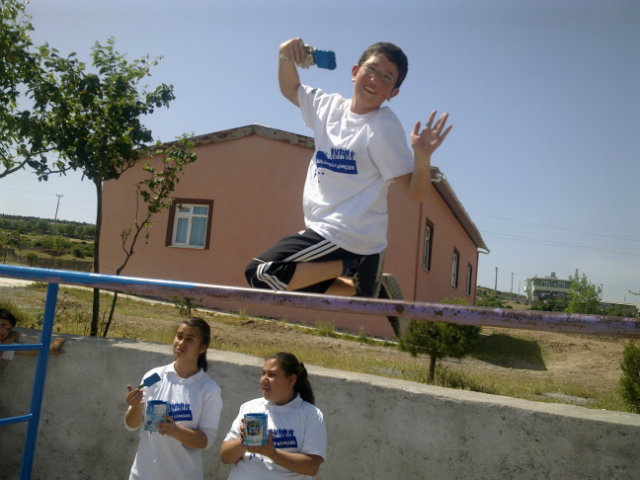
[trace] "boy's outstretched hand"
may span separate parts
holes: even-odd
[[[453,126],[448,126],[445,130],[445,124],[448,117],[448,113],[443,114],[432,127],[437,111],[433,111],[430,116],[422,132],[420,132],[420,123],[418,120],[410,137],[411,145],[415,153],[430,156],[442,143],[450,131]]]

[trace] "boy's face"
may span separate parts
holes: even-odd
[[[12,330],[12,326],[9,320],[1,319],[0,320],[0,341],[7,337],[11,331]]]
[[[351,112],[358,114],[364,114],[378,109],[384,101],[389,100],[394,97],[399,93],[399,89],[394,87],[398,77],[398,72],[397,68],[383,53],[372,55],[361,65],[354,65],[352,72],[352,82],[354,82],[354,93],[351,105]]]

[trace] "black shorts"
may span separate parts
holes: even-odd
[[[246,279],[253,288],[258,288],[284,291],[294,274],[297,263],[308,262],[323,262],[337,260],[353,260],[353,267],[344,275],[353,278],[353,283],[356,290],[356,296],[372,298],[377,298],[384,265],[384,252],[370,255],[359,255],[340,248],[311,229],[292,235],[286,236],[273,246],[260,254],[249,263],[245,272]],[[297,291],[313,293],[325,293],[335,279],[331,279],[304,288]]]

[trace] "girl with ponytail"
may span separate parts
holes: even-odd
[[[221,461],[226,464],[234,464],[227,480],[271,480],[284,479],[307,480],[316,475],[326,456],[326,430],[322,413],[314,404],[315,399],[306,369],[292,353],[280,352],[266,357],[260,380],[263,397],[243,404],[221,448]],[[269,438],[266,445],[257,447],[243,445],[244,431],[244,415],[249,413],[266,413],[268,417]]]
[[[143,380],[156,373],[161,380],[151,386],[133,389],[129,384],[126,399],[129,408],[125,415],[125,427],[131,431],[139,430],[140,441],[129,479],[134,480],[180,479],[203,480],[201,450],[210,447],[216,437],[222,404],[220,387],[205,373],[207,369],[206,351],[210,341],[210,327],[202,318],[192,317],[183,321],[177,328],[173,342],[173,353],[176,361],[166,366],[155,368],[145,374]],[[171,404],[171,414],[163,417],[165,421],[158,423],[159,433],[154,434],[142,428],[146,413],[146,403],[151,400],[162,400]]]

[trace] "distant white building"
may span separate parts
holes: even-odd
[[[618,307],[623,312],[632,314],[636,312],[637,308],[636,304],[627,302],[604,301],[600,301],[599,307],[601,310]]]
[[[571,280],[567,279],[558,279],[553,271],[550,276],[540,277],[537,274],[535,277],[525,279],[524,291],[528,300],[543,300],[549,298],[568,298],[568,292],[571,286]]]

